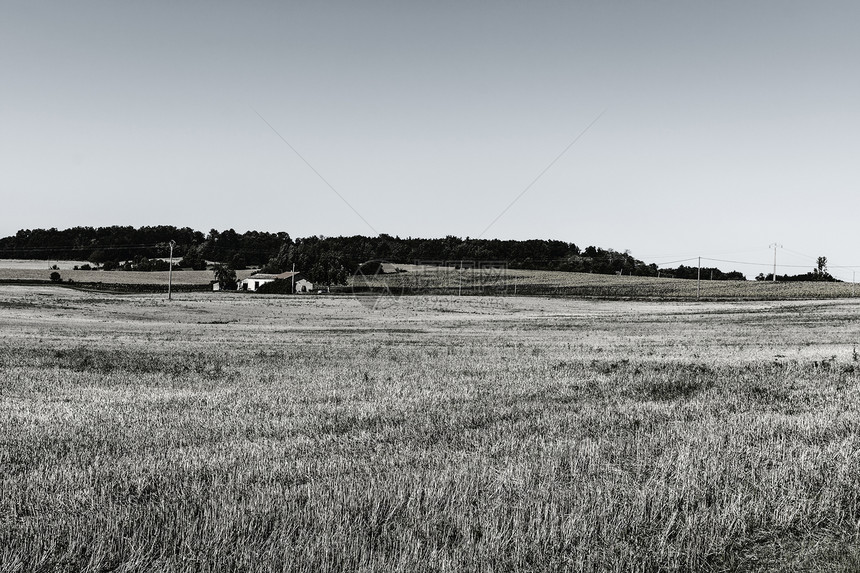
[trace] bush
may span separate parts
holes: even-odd
[[[50,275],[50,279],[52,282],[57,283],[61,282],[61,276],[59,272],[53,271]]]

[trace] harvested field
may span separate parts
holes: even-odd
[[[596,301],[538,297],[414,296],[391,300],[376,310],[349,296],[249,296],[236,293],[183,294],[170,303],[161,295],[111,295],[58,288],[0,285],[0,570],[7,571],[725,571],[856,571],[860,566],[860,309],[853,301],[667,302]]]
[[[457,294],[570,296],[607,299],[698,300],[726,301],[739,300],[795,300],[849,298],[860,295],[855,284],[838,282],[810,282],[720,281],[679,279],[566,272],[487,268],[483,269],[456,269],[452,267],[440,267],[409,265],[395,265],[407,271],[399,273],[390,272],[373,276],[358,275],[352,278],[350,285],[360,290],[401,294]]]

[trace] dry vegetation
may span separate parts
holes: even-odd
[[[371,276],[358,275],[350,280],[352,286],[379,291],[385,289],[396,294],[426,293],[503,295],[508,294],[528,294],[614,299],[693,300],[804,300],[854,297],[860,293],[854,284],[831,282],[786,282],[728,281],[695,280],[566,272],[507,269],[462,269],[409,265],[386,265],[386,274]],[[394,273],[396,267],[407,272]]]
[[[564,272],[509,269],[463,269],[402,264],[385,264],[386,274],[374,276],[357,275],[350,278],[346,286],[334,286],[331,290],[349,294],[355,290],[391,293],[395,295],[443,295],[450,294],[503,296],[514,295],[573,296],[579,298],[686,301],[694,300],[715,301],[797,300],[851,298],[860,294],[854,284],[831,282],[785,282],[727,281],[693,280]],[[132,290],[136,287],[148,286],[152,292],[162,285],[166,290],[168,271],[151,272],[74,270],[60,269],[61,279],[93,288],[127,285]],[[0,261],[0,282],[31,281],[50,282],[50,261]],[[172,280],[174,285],[205,290],[214,278],[213,271],[174,270]],[[256,270],[241,270],[236,273],[240,281]],[[407,272],[394,273],[397,268]]]
[[[66,289],[0,286],[0,571],[786,571],[856,571],[860,566],[860,372],[856,305],[848,301],[711,303],[663,303],[505,297],[406,297],[371,310],[350,297],[264,297],[230,293],[183,295],[169,304],[163,296],[90,294]]]

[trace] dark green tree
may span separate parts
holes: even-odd
[[[202,254],[200,249],[196,246],[192,244],[188,249],[179,264],[180,267],[191,268],[194,270],[206,270],[206,261]]]
[[[221,290],[236,290],[237,286],[237,276],[235,270],[226,264],[216,264],[214,267],[214,277],[216,282],[218,283]]]
[[[827,256],[821,256],[817,258],[817,265],[815,270],[816,274],[823,275],[821,276],[828,274],[826,269],[827,265]]]

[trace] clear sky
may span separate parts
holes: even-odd
[[[366,234],[555,239],[619,250],[657,264],[703,256],[707,265],[754,274],[769,271],[774,241],[785,247],[778,251],[779,272],[807,272],[820,254],[828,257],[833,274],[849,281],[860,266],[858,219],[860,160],[860,3],[777,1],[500,2],[308,1],[4,1],[0,29],[0,196],[0,236],[22,228],[162,224],[220,229],[286,231],[293,236]],[[711,259],[759,263],[755,265],[715,262]]]

